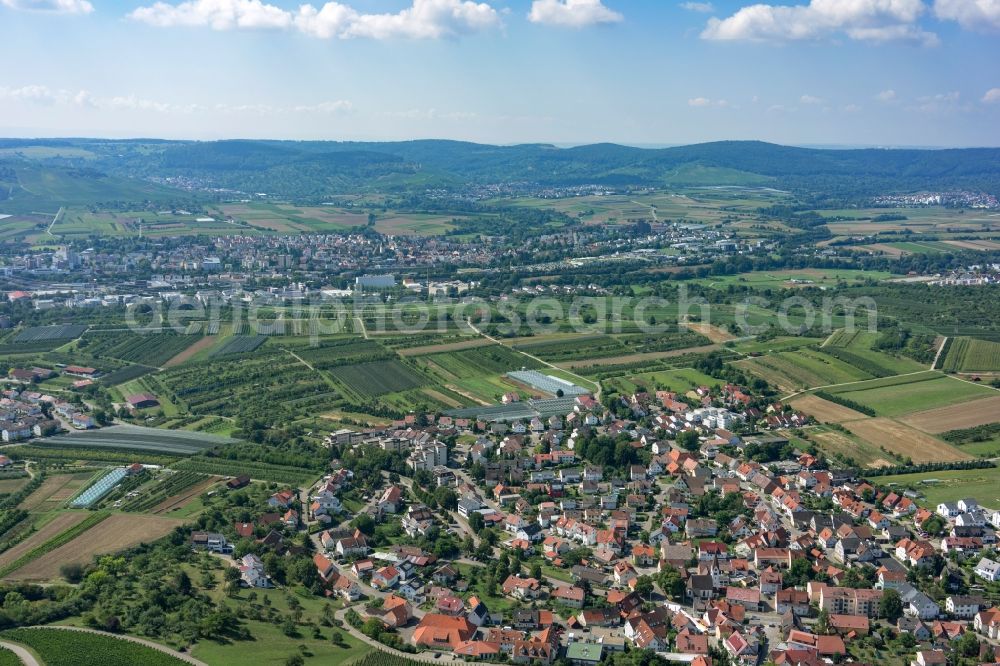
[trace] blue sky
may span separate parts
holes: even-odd
[[[345,0],[341,2],[261,0],[0,0],[0,33],[9,65],[0,76],[0,135],[213,138],[249,137],[355,140],[450,138],[496,143],[518,142],[672,144],[724,139],[758,139],[789,144],[847,145],[1000,146],[1000,0],[810,0],[788,5],[619,0]]]

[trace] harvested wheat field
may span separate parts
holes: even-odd
[[[85,511],[71,513],[67,512],[58,515],[49,522],[22,541],[0,554],[0,569],[14,562],[23,555],[52,538],[80,523],[90,514]]]
[[[817,429],[809,433],[810,439],[816,443],[820,450],[829,456],[838,455],[852,460],[855,465],[866,467],[873,467],[878,466],[878,461],[883,460],[884,453],[866,442],[861,441],[855,437],[835,430],[828,430]]]
[[[969,241],[963,240],[946,240],[942,242],[958,248],[964,249],[981,250],[987,249],[980,245]]]
[[[0,494],[10,494],[16,491],[25,485],[30,481],[30,477],[26,476],[19,477],[0,479]]]
[[[877,243],[866,245],[860,247],[876,252],[881,252],[891,257],[895,258],[909,253],[899,248],[884,244]]]
[[[812,416],[818,421],[826,423],[840,423],[869,418],[864,414],[811,394],[792,399],[789,403],[796,408]]]
[[[61,496],[63,501],[72,495],[73,489],[67,487],[75,480],[77,475],[66,474],[47,477],[38,488],[33,492],[22,502],[21,507],[30,511],[38,508],[44,503],[51,501],[55,501]],[[65,495],[68,490],[70,495]]]
[[[962,451],[927,434],[892,419],[881,417],[846,422],[844,426],[854,434],[877,447],[883,447],[894,454],[912,459],[914,463],[931,462],[940,462],[971,459],[971,457]]]
[[[116,514],[109,517],[69,542],[45,554],[8,575],[6,579],[42,581],[54,579],[59,576],[59,570],[62,565],[69,563],[88,564],[95,555],[117,552],[145,542],[151,542],[163,537],[185,521],[157,516]]]
[[[707,323],[699,323],[685,322],[683,325],[691,331],[698,333],[707,338],[714,343],[724,343],[736,339],[736,336],[725,330]]]
[[[900,420],[909,425],[928,433],[939,433],[957,429],[968,428],[998,421],[1000,416],[1000,394],[992,397],[976,400],[962,404],[926,410],[908,415]]]

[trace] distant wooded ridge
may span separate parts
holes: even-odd
[[[500,146],[441,140],[366,142],[235,140],[202,142],[147,139],[111,140],[69,138],[65,139],[0,139],[0,182],[5,172],[29,164],[81,169],[80,177],[104,175],[138,179],[195,178],[219,187],[293,197],[319,196],[352,191],[416,192],[436,188],[454,189],[497,183],[529,183],[544,187],[569,187],[582,185],[667,187],[732,186],[775,187],[820,200],[872,197],[879,194],[927,191],[971,190],[1000,196],[1000,148],[921,149],[828,149],[792,147],[754,141],[725,141],[664,148],[639,148],[607,143],[561,148],[546,144]]]

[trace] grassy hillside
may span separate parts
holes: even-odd
[[[42,212],[54,214],[60,206],[86,206],[116,202],[179,201],[190,199],[190,195],[184,192],[133,179],[109,175],[95,168],[54,165],[47,163],[20,161],[11,161],[6,163],[0,162],[0,212],[7,214]]]

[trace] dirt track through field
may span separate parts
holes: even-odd
[[[164,536],[185,521],[158,516],[115,514],[104,520],[69,542],[45,554],[10,574],[7,578],[14,580],[52,580],[58,577],[60,567],[66,564],[88,564],[94,555],[117,552],[144,542],[151,542]]]
[[[922,431],[935,434],[952,430],[972,427],[1000,421],[1000,395],[955,405],[913,413],[899,420]]]
[[[793,406],[812,416],[819,421],[825,423],[842,423],[867,418],[865,414],[824,399],[812,394],[807,394],[790,401]]]
[[[911,458],[914,463],[931,462],[941,462],[970,459],[971,457],[962,451],[931,436],[892,419],[883,418],[869,418],[848,422],[843,425],[854,434],[877,447],[881,446],[899,456]]]
[[[6,567],[34,548],[81,522],[89,515],[86,511],[76,513],[64,513],[57,516],[41,528],[16,545],[0,554],[0,568]]]

